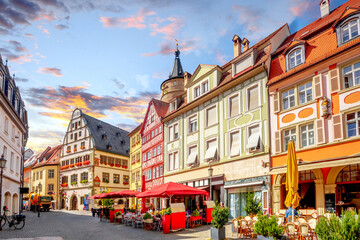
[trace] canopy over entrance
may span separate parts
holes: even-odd
[[[141,193],[135,196],[138,198],[147,198],[152,197],[156,198],[157,197],[162,198],[166,197],[179,196],[202,195],[209,196],[209,194],[207,191],[181,184],[172,182],[168,182],[168,183],[163,184]]]

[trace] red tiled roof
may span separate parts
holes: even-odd
[[[44,160],[40,159],[39,158],[40,162],[36,163],[32,168],[36,168],[47,165],[54,165],[59,164],[60,160],[60,153],[62,146],[63,145],[59,145],[55,147],[54,147],[49,150],[43,155],[41,156],[45,158]]]
[[[318,62],[357,44],[360,40],[359,38],[355,39],[352,41],[339,47],[337,45],[337,40],[336,31],[331,27],[335,21],[355,11],[347,9],[347,7],[360,7],[360,0],[351,0],[335,9],[327,16],[323,18],[320,18],[293,34],[289,36],[273,55],[274,57],[271,64],[268,86],[284,78],[302,70]],[[282,53],[292,45],[294,41],[302,40],[306,39],[307,46],[305,52],[305,63],[289,71],[286,71],[286,62],[285,55],[279,53]],[[345,15],[344,12],[348,12]]]
[[[154,99],[152,99],[152,101],[154,105],[154,107],[159,117],[164,117],[166,115],[169,105],[169,103],[164,102],[160,100]]]

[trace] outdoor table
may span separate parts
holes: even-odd
[[[202,224],[202,216],[191,216],[190,219],[190,228],[197,227],[197,226],[201,226]]]

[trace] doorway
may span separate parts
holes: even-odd
[[[62,199],[62,203],[61,207],[63,210],[66,206],[65,205],[65,199]]]
[[[77,197],[75,196],[73,196],[71,203],[71,210],[77,210]]]

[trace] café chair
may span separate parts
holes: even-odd
[[[233,218],[232,220],[233,228],[232,237],[236,231],[237,236],[237,238],[240,232],[240,226],[238,220],[239,219]]]
[[[291,222],[287,222],[289,223],[286,223],[285,227],[285,231],[287,236],[289,240],[293,239],[293,240],[297,239],[297,228],[295,224]]]

